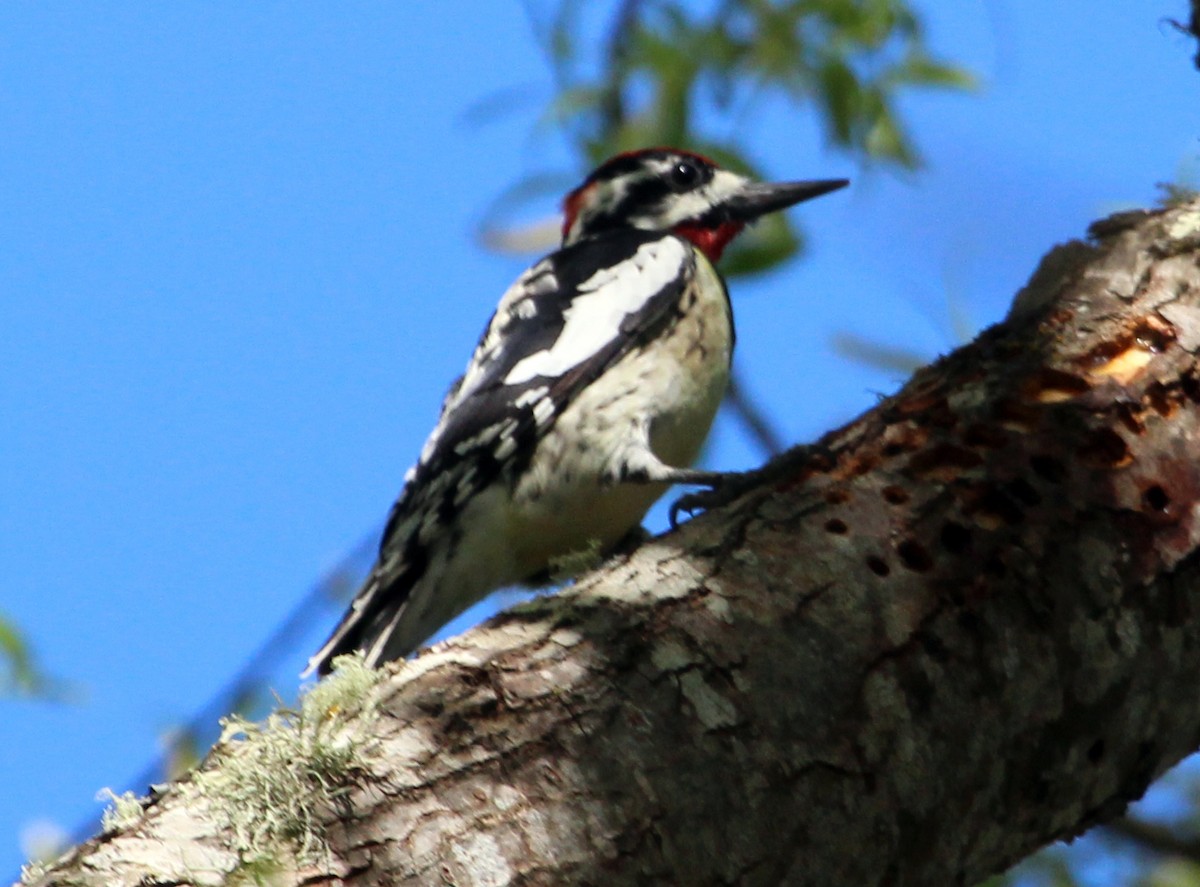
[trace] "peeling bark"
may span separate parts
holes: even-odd
[[[710,884],[869,885],[973,884],[1046,844],[1118,815],[1152,780],[1200,743],[1200,553],[1200,203],[1160,212],[1123,214],[1094,225],[1090,241],[1067,244],[1047,256],[1003,323],[926,369],[872,411],[787,460],[783,477],[588,576],[573,589],[517,609],[384,675],[369,741],[341,802],[322,809],[328,847],[315,861],[278,863],[277,883],[372,885]],[[176,788],[149,806],[138,822],[79,846],[39,884],[230,884],[246,857],[211,804]],[[242,751],[234,744],[209,759],[210,769]]]

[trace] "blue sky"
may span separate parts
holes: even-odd
[[[78,688],[73,704],[0,699],[0,878],[21,863],[20,833],[41,820],[71,829],[99,809],[92,797],[104,785],[121,789],[158,754],[161,734],[218,691],[314,581],[365,534],[376,530],[496,299],[530,259],[488,254],[473,235],[490,201],[528,173],[583,174],[559,138],[534,126],[552,87],[519,3],[50,3],[10,0],[0,6],[0,323],[0,609],[25,629],[48,670]],[[982,84],[975,95],[918,94],[902,104],[928,162],[917,175],[864,169],[824,147],[811,115],[768,101],[745,138],[760,166],[779,178],[851,176],[853,187],[795,211],[811,238],[807,260],[734,287],[743,378],[791,442],[809,439],[863,410],[902,379],[839,358],[832,337],[847,331],[933,356],[954,347],[960,335],[998,320],[1041,254],[1110,209],[1153,202],[1156,182],[1200,175],[1200,75],[1189,64],[1194,48],[1161,21],[1186,14],[1183,0],[1100,4],[1076,0],[921,3],[934,48],[975,70]],[[720,422],[709,457],[716,467],[745,467],[757,457],[731,422]],[[303,662],[337,615],[332,610],[280,668],[276,686],[289,696]],[[479,123],[468,112],[503,90],[506,113]]]

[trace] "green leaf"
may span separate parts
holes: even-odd
[[[855,121],[859,115],[859,109],[861,102],[861,90],[856,75],[845,62],[837,58],[828,58],[820,70],[821,96],[835,140],[839,144],[847,145],[851,144]]]
[[[0,696],[17,696],[56,701],[64,701],[74,694],[68,685],[45,674],[41,669],[30,647],[17,627],[7,618],[0,616]]]
[[[870,155],[895,161],[908,168],[915,168],[920,162],[917,155],[887,107],[881,106],[875,116],[866,134],[863,144]]]
[[[22,636],[9,620],[0,616],[0,663],[4,670],[0,674],[0,692],[14,693],[23,691],[28,693],[36,684],[35,670],[30,652]]]
[[[901,83],[967,90],[975,89],[978,85],[976,78],[969,72],[962,68],[937,61],[922,53],[913,53],[890,72],[889,76],[895,78],[896,84]]]

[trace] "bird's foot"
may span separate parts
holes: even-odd
[[[682,495],[671,504],[669,511],[669,519],[672,530],[679,526],[679,514],[685,511],[690,518],[698,513],[727,505],[753,490],[767,487],[787,477],[797,476],[808,462],[821,452],[816,446],[798,446],[776,458],[763,467],[743,472],[723,473],[709,481],[709,488]]]
[[[723,475],[708,488],[681,495],[671,505],[669,511],[669,519],[672,530],[678,528],[680,512],[686,512],[689,519],[698,513],[728,504],[758,485],[761,480],[764,468],[745,472],[731,472]]]

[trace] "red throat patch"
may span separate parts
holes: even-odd
[[[685,223],[678,226],[674,229],[674,233],[690,241],[705,254],[708,259],[715,264],[720,259],[725,247],[744,229],[744,223],[738,222],[726,222],[715,228],[703,226],[692,223]]]

